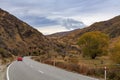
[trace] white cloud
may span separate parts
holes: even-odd
[[[98,22],[108,20],[116,16],[117,15],[119,15],[119,13],[98,13],[94,14],[87,14],[89,15],[86,14],[79,16],[80,15],[69,17],[75,20],[82,21],[84,22],[84,24],[88,25],[88,26],[96,22]]]
[[[57,17],[66,18],[72,18],[78,21],[81,21],[87,25],[90,25],[94,23],[94,22],[103,21],[111,18],[115,16],[120,15],[120,4],[119,6],[120,0],[0,0],[0,7],[6,10],[12,14],[16,16],[26,22],[31,24],[33,27],[37,25],[37,26],[40,26],[35,28],[38,28],[42,33],[42,31],[46,33],[47,31],[47,34],[50,33],[58,31],[62,31],[67,30],[61,26],[59,26],[60,30],[57,27],[56,29],[54,24],[54,26],[49,25],[47,25],[52,27],[41,26],[43,27],[41,28],[38,27],[40,27],[41,23],[38,23],[40,18],[38,18],[35,20],[36,24],[34,24],[33,19],[34,18],[25,19],[32,16],[33,17],[44,17],[52,19],[53,17],[53,19]],[[50,31],[46,29],[49,28],[50,30]]]

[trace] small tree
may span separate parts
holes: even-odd
[[[120,40],[119,40],[113,45],[115,46],[111,49],[110,53],[111,51],[111,53],[110,57],[112,61],[118,64],[120,64]]]
[[[98,31],[93,31],[95,32],[88,32],[82,35],[79,40],[78,43],[78,45],[82,48],[83,56],[86,57],[86,56],[91,58],[94,59],[98,56],[100,56],[107,53],[107,50],[109,39],[107,35]]]

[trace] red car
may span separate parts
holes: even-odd
[[[22,57],[18,57],[17,60],[18,61],[23,61]]]

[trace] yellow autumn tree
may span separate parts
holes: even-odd
[[[94,59],[98,56],[100,56],[107,53],[107,49],[109,40],[109,37],[105,34],[99,31],[95,31],[91,32],[88,32],[82,35],[79,40],[78,43],[78,45],[82,48],[83,56],[85,57],[89,57],[93,59]]]
[[[110,57],[112,61],[118,64],[120,64],[120,40],[118,40],[115,44],[114,42],[114,46],[111,50],[111,54]]]

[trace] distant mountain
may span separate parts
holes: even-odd
[[[86,27],[82,29],[78,29],[68,32],[70,34],[65,35],[64,37],[70,36],[73,35],[75,36],[71,37],[71,38],[75,37],[74,38],[76,37],[77,39],[77,35],[79,37],[80,36],[84,33],[92,31],[101,31],[107,34],[112,38],[120,36],[120,16],[118,16],[114,17],[114,18],[107,21],[104,21],[95,23],[88,27]]]
[[[75,34],[74,38],[80,37],[82,34],[87,32],[94,31],[99,31],[103,32],[107,34],[112,38],[114,38],[120,36],[120,16],[117,16],[107,21],[104,21],[95,23],[88,27],[82,29],[76,30],[78,31],[75,30],[71,32],[71,34]],[[76,33],[77,32],[79,33]]]
[[[76,44],[78,40],[81,35],[87,32],[94,31],[100,31],[109,35],[111,39],[116,38],[118,38],[120,35],[120,16],[117,16],[115,17],[114,18],[107,21],[104,21],[95,23],[88,27],[86,27],[82,29],[78,29],[71,31],[67,32],[63,32],[66,34],[62,35],[61,34],[63,33],[60,33],[49,35],[51,39],[57,40],[57,41],[62,43],[63,45],[67,43],[67,44],[71,45],[69,47],[73,46],[77,49],[74,51],[80,52],[76,50],[79,50],[78,46]],[[70,47],[68,51],[72,50],[71,49]]]
[[[9,57],[13,55],[33,55],[29,53],[37,49],[37,51],[40,53],[38,54],[43,53],[48,53],[50,49],[51,51],[52,49],[53,48],[48,46],[52,45],[52,41],[51,43],[48,38],[47,38],[41,33],[26,23],[20,20],[14,16],[5,11],[1,9],[0,10],[0,58],[3,57]],[[36,54],[35,52],[34,54]]]

